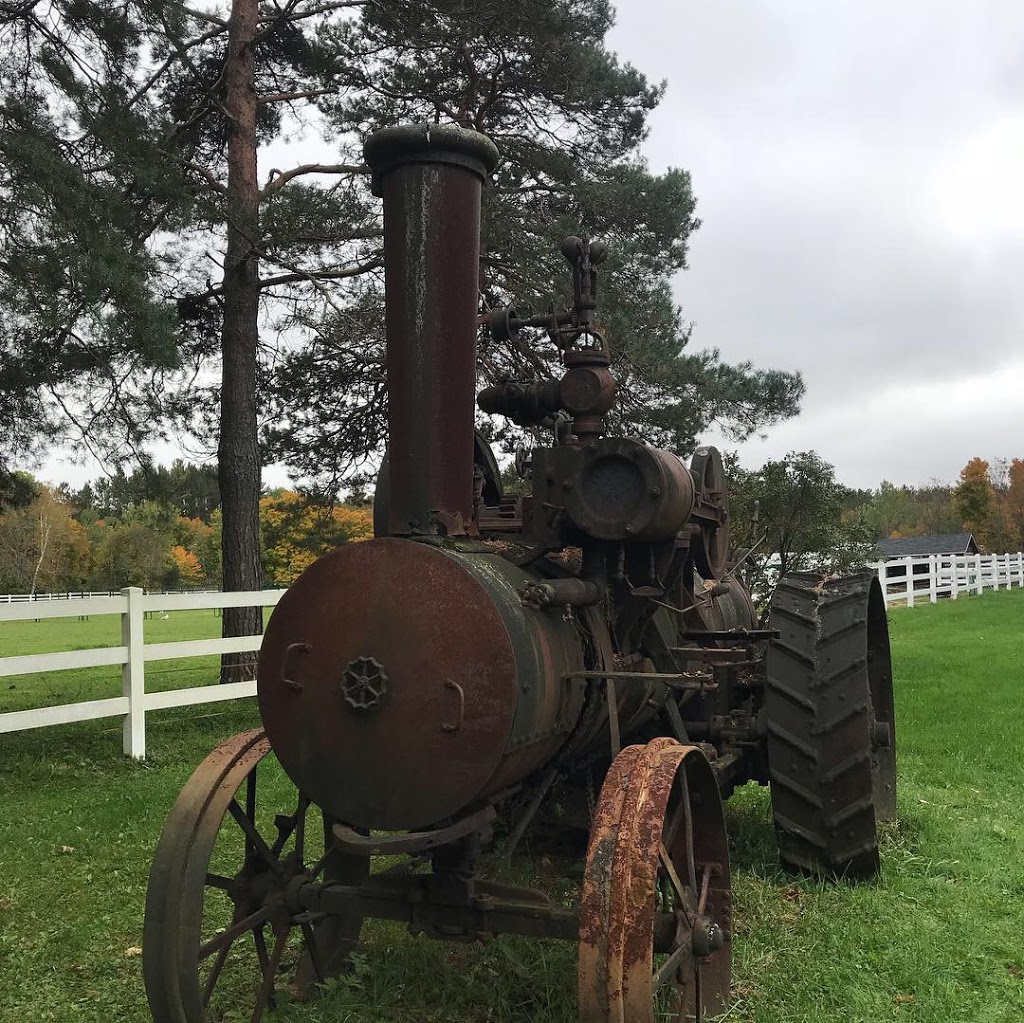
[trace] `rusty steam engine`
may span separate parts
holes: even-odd
[[[579,1018],[586,1023],[650,1023],[663,1011],[680,1020],[715,1015],[728,1005],[732,931],[728,846],[720,799],[748,780],[770,785],[782,860],[793,868],[830,875],[869,876],[878,869],[877,822],[895,812],[895,762],[891,675],[884,601],[872,577],[788,576],[777,589],[769,629],[757,629],[750,597],[729,560],[727,487],[718,451],[699,447],[687,466],[675,453],[604,432],[618,390],[595,308],[605,245],[571,236],[561,244],[573,279],[574,303],[565,313],[522,318],[505,308],[485,318],[494,335],[522,346],[522,331],[542,330],[561,353],[562,378],[502,383],[475,393],[481,193],[499,155],[486,137],[453,126],[413,125],[379,131],[366,142],[365,155],[384,206],[389,444],[377,487],[374,540],[342,546],[314,563],[284,595],[270,618],[258,663],[258,701],[264,728],[228,739],[199,767],[172,810],[154,860],[146,910],[144,964],[148,996],[156,1023],[200,1023],[234,1007],[240,985],[223,979],[250,957],[252,999],[244,1013],[256,1023],[284,986],[300,992],[347,968],[365,918],[397,919],[431,938],[472,941],[507,932],[579,941]],[[590,831],[583,884],[576,907],[480,876],[481,855],[494,844],[510,852],[538,822]],[[492,450],[474,427],[475,407],[525,427],[550,429],[551,444],[531,451],[526,496],[506,497]],[[288,779],[296,809],[271,814],[261,799],[282,796]]]

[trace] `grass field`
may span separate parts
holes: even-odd
[[[1019,589],[890,613],[896,673],[900,820],[883,837],[883,874],[877,883],[855,887],[796,880],[777,871],[767,792],[747,786],[728,803],[736,918],[733,1021],[764,1023],[903,1020],[915,1023],[1017,1021],[1024,1015],[1024,595]],[[0,737],[0,1021],[147,1021],[139,955],[144,894],[151,854],[165,814],[194,765],[219,739],[256,723],[251,700],[148,715],[150,760],[140,765],[120,757],[120,722],[109,720]],[[398,926],[373,925],[355,974],[313,1006],[285,1006],[271,1020],[318,1023],[575,1023],[575,954],[572,945],[504,939],[482,946],[441,945],[411,938]],[[43,686],[47,703],[117,694],[120,680],[110,671],[112,690],[92,691],[96,679],[7,680],[1,710],[34,704]],[[55,646],[24,622],[14,639],[0,626],[4,654],[89,645],[102,623],[59,622],[62,643]],[[212,613],[196,612],[210,620],[153,622],[155,640],[214,635],[218,624]],[[571,892],[576,871],[542,860],[545,884]],[[524,880],[531,863],[523,858],[510,869]]]

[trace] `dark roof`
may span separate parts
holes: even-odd
[[[947,535],[922,536],[893,539],[881,539],[876,542],[876,547],[885,558],[903,557],[916,557],[934,554],[950,554],[977,553],[978,548],[972,533],[958,533]]]

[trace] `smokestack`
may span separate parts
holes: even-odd
[[[480,212],[483,184],[498,163],[498,150],[486,136],[456,126],[417,124],[387,128],[372,135],[364,144],[364,156],[373,173],[373,193],[383,198],[387,360],[389,407],[389,487],[388,532],[393,535],[429,534],[464,535],[472,519]]]

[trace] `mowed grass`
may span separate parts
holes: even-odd
[[[1024,594],[1012,590],[890,613],[896,679],[900,820],[884,833],[882,875],[873,885],[826,885],[790,877],[778,871],[767,792],[748,785],[726,805],[733,860],[735,934],[734,1003],[727,1019],[739,1021],[1012,1021],[1024,1016]],[[221,738],[257,723],[252,700],[149,715],[149,761],[137,765],[120,757],[120,724],[116,719],[0,737],[0,1021],[147,1021],[139,955],[145,887],[151,854],[168,808],[196,763]],[[299,1023],[442,1023],[575,1023],[575,948],[568,944],[502,938],[486,946],[441,944],[412,938],[398,925],[372,924],[355,973],[313,1005],[283,1007],[270,1019]],[[523,858],[504,873],[524,882],[536,870],[544,887],[571,897],[578,879],[578,865]]]

